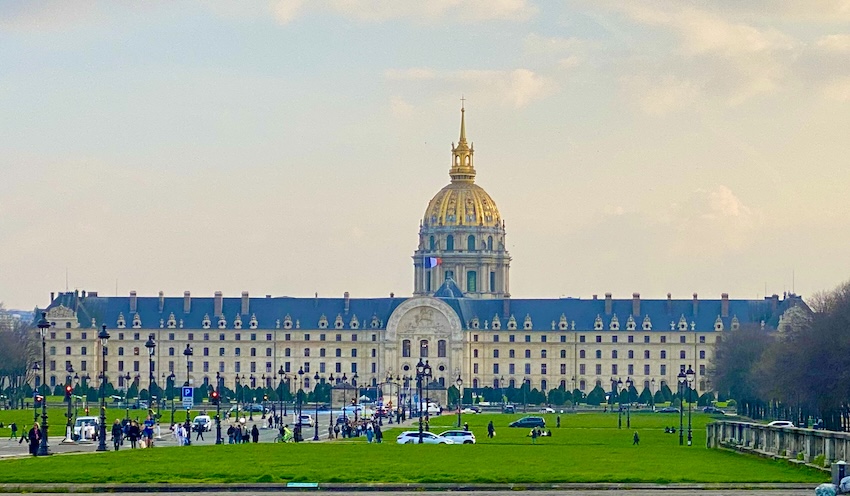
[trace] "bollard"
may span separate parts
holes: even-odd
[[[847,470],[847,464],[843,461],[839,461],[831,464],[832,483],[837,486],[839,485],[842,479],[848,475]]]

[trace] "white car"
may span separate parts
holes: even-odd
[[[426,431],[422,433],[421,439],[423,444],[456,444],[452,439],[434,434]],[[417,431],[407,431],[400,434],[397,438],[397,444],[418,444],[420,440],[420,433]]]
[[[473,433],[469,431],[459,430],[451,430],[440,433],[440,436],[447,438],[452,440],[454,444],[476,444],[476,439]]]
[[[545,408],[541,408],[539,412],[542,413],[547,413],[552,414],[550,413],[555,413],[555,410],[549,407],[543,407]]]
[[[773,421],[767,424],[768,426],[777,427],[795,427],[794,423],[790,421],[778,420],[777,421]]]
[[[211,417],[207,415],[197,415],[192,422],[192,428],[193,432],[197,432],[202,429],[206,432],[211,431],[213,427],[213,423]]]
[[[295,425],[314,427],[314,421],[311,415],[307,414],[301,414],[299,418],[295,421]]]
[[[85,440],[96,441],[99,433],[99,427],[100,421],[99,417],[87,416],[77,417],[74,425],[72,437],[74,441]]]

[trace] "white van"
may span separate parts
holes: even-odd
[[[100,420],[99,417],[89,416],[85,416],[76,418],[72,433],[72,439],[75,441],[96,441],[98,437]]]

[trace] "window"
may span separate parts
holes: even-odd
[[[204,333],[203,336],[203,340],[205,341],[209,341],[209,333]]]
[[[634,374],[634,368],[633,364],[628,364],[627,367],[627,373],[629,376],[633,376]]]
[[[662,359],[666,359],[666,350],[661,350],[660,353],[660,358]]]
[[[579,353],[579,357],[582,359],[586,358],[586,354],[585,350],[580,350]]]
[[[236,333],[235,335],[235,339],[236,341],[240,341],[241,339],[241,333]]]
[[[420,343],[420,357],[425,358],[429,357],[428,356],[428,340],[421,340]]]
[[[614,335],[611,339],[612,339],[611,343],[617,343],[618,341],[618,336]]]
[[[560,338],[560,342],[562,343],[566,343],[566,337],[565,335],[561,335]]]
[[[644,375],[650,375],[650,365],[646,364],[645,366],[644,364]]]
[[[602,341],[602,337],[601,335],[597,335],[596,337],[595,335],[595,340],[597,343],[601,343]]]
[[[469,270],[471,271],[467,271],[466,278],[466,292],[477,292],[477,272],[473,270]]]
[[[644,343],[650,343],[650,337],[649,335],[645,335],[644,338]]]
[[[595,371],[596,375],[601,375],[602,373],[602,368],[601,364],[596,364],[595,367]]]
[[[612,376],[613,375],[618,375],[618,366],[617,364],[612,364],[611,369]]]
[[[680,335],[680,343],[686,343],[686,336],[682,335],[681,337]]]
[[[271,333],[267,333],[266,336],[266,340],[268,341],[272,341],[273,339],[272,335]]]
[[[705,336],[700,336],[699,339],[699,343],[703,343],[707,342],[705,340]]]
[[[326,341],[326,334],[320,334],[320,341]]]
[[[528,349],[526,349],[525,352],[525,358],[531,358],[531,351]]]
[[[487,241],[487,250],[492,251],[493,249],[493,240],[492,236],[488,236]]]
[[[190,341],[194,339],[194,337],[193,333],[188,333],[188,340],[190,340]]]
[[[209,356],[209,349],[208,347],[204,347],[203,350],[203,356]]]
[[[341,351],[343,351],[339,348],[338,347],[335,351],[335,355],[336,357],[340,357],[342,356]]]
[[[470,251],[474,251],[476,250],[475,241],[475,236],[473,235],[469,235],[467,239],[467,250]]]
[[[478,358],[479,356],[479,351],[478,349],[474,349],[473,352],[473,358]]]
[[[431,251],[435,251],[436,244],[435,242],[435,238],[432,234],[429,239],[429,250]]]
[[[357,350],[356,348],[351,350],[351,357],[357,357]]]
[[[602,357],[602,351],[600,350],[596,350],[595,355],[597,359],[601,359]]]
[[[225,356],[225,348],[221,347],[220,349],[219,347],[219,356]]]
[[[547,359],[547,350],[543,349],[545,350],[541,350],[541,358],[545,359],[546,357]]]
[[[618,351],[616,350],[612,350],[611,353],[611,358],[613,359],[617,359],[618,357]]]
[[[169,333],[168,336],[168,340],[174,340],[175,338],[175,334],[173,333]]]
[[[234,349],[234,355],[236,356],[240,356],[241,354],[241,349],[238,347]]]
[[[585,375],[586,371],[586,369],[585,364],[580,364],[579,367],[579,371],[580,375]]]
[[[515,375],[515,364],[511,363],[510,365],[509,363],[509,374],[513,375],[514,373]],[[513,382],[513,380],[510,381]]]
[[[531,337],[530,335],[526,335],[525,334],[524,339],[526,343],[530,343],[531,341]]]
[[[561,351],[560,349],[560,358],[564,359],[565,357],[566,359],[566,350],[562,349]]]
[[[585,343],[586,341],[586,336],[582,335],[580,336],[579,337],[579,342],[581,343]]]
[[[704,350],[700,350],[699,353],[699,358],[701,359],[705,359],[705,352]]]
[[[649,350],[645,350],[644,353],[644,359],[650,359],[650,352]]]
[[[493,341],[494,343],[498,343],[499,341],[499,336],[497,335],[493,335]]]
[[[545,364],[541,364],[541,374],[545,375],[547,372],[547,364],[543,363]]]
[[[634,351],[629,349],[627,353],[628,359],[633,359],[634,357]]]
[[[498,349],[494,349],[493,352],[493,358],[499,358],[499,351]]]
[[[439,340],[438,343],[438,357],[446,357],[446,344],[447,344],[445,340]]]
[[[660,338],[660,342],[662,343],[666,343],[666,336],[661,336]]]
[[[634,341],[634,336],[630,335],[629,335],[627,339],[627,340],[629,343],[633,343]]]
[[[304,334],[304,339],[305,341],[309,341],[310,339],[310,334]]]
[[[493,364],[493,373],[495,374],[499,374],[499,364]]]
[[[319,356],[321,357],[325,357],[326,356],[326,352],[325,348],[320,348],[319,352]]]
[[[702,376],[706,375],[705,374],[706,366],[703,364],[699,366],[699,374]],[[704,385],[703,387],[702,385],[701,389],[705,389]]]
[[[272,348],[266,348],[266,355],[267,357],[271,357],[272,355]]]
[[[660,367],[660,375],[664,376],[667,374],[666,365],[662,364]]]
[[[340,334],[336,334],[335,336],[335,340],[338,341],[342,341],[342,335]]]
[[[515,358],[515,350],[511,349],[509,351],[509,358]]]
[[[562,364],[564,363],[560,364],[560,372],[562,375],[566,374],[566,364]]]
[[[527,363],[526,363],[524,367],[524,373],[528,375],[532,374],[531,373],[531,364]]]
[[[289,348],[285,348],[284,352],[284,356],[289,357],[291,356],[291,349]]]
[[[118,356],[123,356],[124,354],[124,348],[122,347],[118,347],[117,354],[118,352]],[[171,348],[171,353],[169,354],[173,355],[173,348]]]
[[[257,334],[255,333],[251,333],[250,336],[250,340],[252,341],[256,341]]]
[[[478,363],[474,363],[473,366],[473,372],[474,374],[478,374]],[[374,370],[373,371],[374,373]]]
[[[450,251],[449,252],[454,250],[454,239],[453,235],[448,235],[446,239],[446,251]]]
[[[686,354],[685,350],[681,350],[680,353],[680,359],[684,359],[686,358]]]
[[[220,334],[219,336],[219,340],[222,341],[226,340],[225,339],[225,334]]]
[[[509,335],[509,342],[513,343],[514,341],[515,343],[515,335]]]
[[[352,334],[351,339],[352,342],[356,342],[357,340],[357,336],[356,334]]]

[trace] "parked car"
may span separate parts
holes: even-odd
[[[439,435],[446,438],[450,439],[456,444],[476,444],[476,439],[473,433],[469,431],[459,430],[450,430],[440,433]]]
[[[462,413],[469,414],[477,414],[481,413],[481,411],[480,407],[476,406],[472,406],[470,407],[466,407],[461,410]]]
[[[705,406],[707,407],[703,408],[703,413],[716,414],[724,415],[726,413],[721,409],[717,408],[713,406]]]
[[[301,414],[299,418],[296,420],[295,425],[314,427],[314,421],[312,416],[308,414]]]
[[[452,439],[431,433],[426,431],[421,434],[422,444],[455,444]],[[414,444],[419,443],[420,437],[420,433],[417,431],[406,431],[397,436],[397,444]]]
[[[656,413],[680,413],[678,408],[674,407],[666,407],[656,410]]]
[[[260,404],[243,404],[239,406],[239,411],[246,413],[252,412],[259,413],[269,413],[269,409],[264,407]],[[236,412],[238,406],[232,406],[229,410],[230,413]]]
[[[98,440],[100,417],[86,416],[77,417],[73,428],[72,435],[73,440],[78,441],[82,439],[95,441]]]
[[[555,413],[555,410],[549,407],[544,407],[539,410],[540,413],[549,413],[547,414]]]
[[[516,413],[516,409],[515,405],[505,405],[503,408],[503,413],[506,413],[511,414]]]
[[[777,427],[795,427],[794,423],[790,421],[780,420],[776,420],[778,421],[773,421],[767,424],[768,426]]]
[[[545,427],[545,420],[541,417],[530,416],[526,416],[519,419],[509,424],[509,427]]]
[[[192,424],[192,431],[197,432],[201,431],[207,432],[212,430],[212,426],[213,424],[210,416],[206,415],[198,415],[193,418]]]

